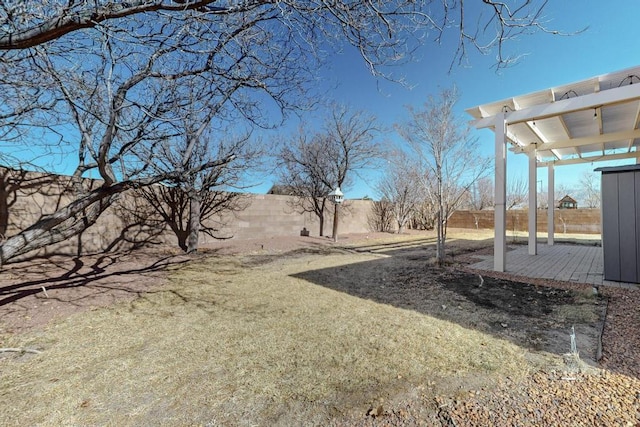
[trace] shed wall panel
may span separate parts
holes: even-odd
[[[618,205],[620,261],[620,280],[624,282],[637,282],[636,269],[636,246],[637,242],[636,235],[635,185],[634,172],[625,172],[618,174]]]
[[[602,217],[602,234],[604,258],[604,274],[606,280],[620,281],[620,252],[619,231],[618,208],[618,174],[602,174],[602,195],[601,200],[603,212]]]
[[[637,255],[636,264],[636,276],[639,280],[636,282],[640,282],[640,171],[636,171],[634,175],[635,187],[635,209],[636,231],[636,257]]]

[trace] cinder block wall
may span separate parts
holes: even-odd
[[[554,212],[554,229],[556,233],[560,233],[597,234],[601,233],[601,213],[600,209],[556,209]],[[484,210],[482,211],[456,211],[449,220],[448,226],[454,228],[469,228],[494,229],[494,211],[490,210]],[[528,223],[528,210],[509,210],[507,213],[507,230],[527,231]],[[547,232],[548,214],[547,210],[537,210],[537,230],[540,232]]]
[[[126,249],[135,246],[146,246],[161,244],[177,245],[177,238],[156,216],[146,200],[131,193],[124,193],[115,203],[102,214],[95,224],[78,236],[27,255],[65,254],[70,255],[100,253],[106,250]],[[8,238],[33,224],[43,216],[52,213],[72,200],[73,188],[69,177],[31,172],[27,173],[0,169],[0,238]],[[220,230],[219,236],[241,239],[277,236],[299,236],[302,229],[306,228],[312,236],[319,236],[319,221],[313,213],[300,213],[295,207],[294,198],[290,196],[248,194],[246,200],[247,209],[225,215],[221,218],[213,218]],[[372,202],[361,200],[347,200],[340,208],[339,233],[361,233],[369,231],[368,220]],[[324,235],[331,235],[334,205],[328,202],[325,218]],[[102,182],[95,180],[84,180],[83,185],[95,187]],[[200,241],[205,243],[214,239],[203,234]]]
[[[38,254],[58,253],[71,255],[97,253],[107,250],[126,249],[135,246],[149,246],[155,244],[178,245],[174,234],[159,221],[146,201],[129,193],[125,193],[99,218],[95,224],[81,234],[66,241],[43,249]],[[51,214],[72,200],[73,188],[69,177],[30,172],[26,173],[0,169],[0,238],[7,238],[33,224],[44,215]],[[296,199],[290,196],[249,194],[246,200],[246,209],[213,219],[220,228],[219,236],[237,239],[259,238],[277,236],[298,236],[304,227],[313,236],[319,236],[319,221],[313,213],[300,213],[294,204]],[[555,210],[555,233],[601,233],[600,209],[579,209],[575,210]],[[340,208],[339,233],[362,233],[369,232],[368,220],[373,202],[365,200],[347,200]],[[450,219],[448,225],[453,228],[481,228],[492,229],[494,225],[494,211],[456,211]],[[507,226],[509,230],[527,231],[527,210],[514,210],[507,213]],[[334,206],[329,202],[325,220],[324,235],[331,235]],[[538,210],[538,231],[547,231],[547,210]],[[86,179],[82,184],[91,187],[100,186],[100,181]],[[203,234],[200,241],[207,243],[214,239]]]
[[[73,201],[74,188],[70,177],[43,173],[15,171],[0,168],[0,238],[5,239],[15,235],[35,223],[44,216],[51,214]],[[149,207],[143,200],[126,193],[103,213],[93,225],[78,235],[59,243],[48,246],[25,256],[56,254],[72,255],[98,253],[108,250],[127,248],[146,244],[163,243],[172,243],[177,240],[165,230],[160,230],[134,219],[130,213],[133,208],[152,215]],[[100,180],[83,179],[82,186],[89,188],[94,188],[102,184]]]
[[[218,219],[225,225],[219,234],[224,237],[231,237],[238,239],[256,238],[278,236],[299,236],[301,231],[304,227],[309,231],[311,236],[319,236],[319,221],[316,215],[312,213],[300,213],[295,206],[295,198],[290,196],[250,194],[248,198],[248,205],[244,210],[226,215]],[[368,225],[368,216],[371,210],[372,202],[367,200],[346,200],[340,208],[339,219],[339,233],[364,233],[370,231]],[[331,235],[332,231],[334,206],[328,202],[324,225],[324,235]],[[208,242],[214,239],[205,235],[202,242]]]

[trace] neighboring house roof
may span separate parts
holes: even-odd
[[[577,204],[577,201],[568,195],[566,195],[561,199],[560,199],[559,203],[566,202]]]
[[[294,195],[295,193],[295,188],[292,186],[288,185],[274,184],[271,188],[267,193],[267,194],[278,195]]]
[[[577,201],[568,195],[565,195],[564,197],[557,202],[555,206],[560,209],[577,209],[578,205]]]

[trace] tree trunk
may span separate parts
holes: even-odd
[[[440,166],[437,166],[436,172],[438,181],[437,200],[438,207],[437,222],[437,234],[436,257],[436,262],[439,267],[443,267],[445,258],[444,239],[444,210],[443,193],[442,174],[442,170]]]
[[[9,260],[16,257],[52,244],[58,243],[77,235],[94,224],[103,212],[117,199],[119,194],[130,188],[130,183],[120,183],[106,187],[99,187],[86,194],[53,214],[45,216],[33,225],[7,240],[0,245],[0,267]]]
[[[189,234],[188,230],[184,231],[185,230],[173,230],[178,240],[178,244],[179,248],[185,252],[189,251],[188,250],[188,247],[187,242]]]
[[[188,226],[189,233],[187,241],[187,253],[191,254],[197,252],[199,241],[200,224],[201,206],[201,195],[196,191],[189,191],[190,206],[189,219],[189,228]]]
[[[321,238],[324,234],[324,215],[320,215],[318,216],[319,220],[319,235]]]
[[[339,204],[335,203],[334,213],[333,224],[332,238],[334,242],[338,242],[338,231],[339,211]]]
[[[8,185],[3,174],[0,178],[0,239],[4,238],[8,227],[9,218],[9,214],[8,203],[9,193],[7,190]]]
[[[436,256],[436,264],[441,267],[444,263],[444,259],[442,241],[442,219],[440,212],[438,212],[437,224],[436,225],[437,229],[437,233]]]

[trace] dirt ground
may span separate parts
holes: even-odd
[[[54,321],[85,311],[107,306],[139,297],[144,293],[165,283],[169,272],[180,265],[188,262],[189,258],[168,248],[157,250],[149,250],[126,254],[110,254],[77,258],[68,256],[53,256],[46,259],[32,259],[7,265],[1,270],[2,283],[0,287],[0,335],[22,333],[40,329]]]
[[[605,316],[605,300],[593,294],[591,288],[580,291],[552,288],[523,282],[480,275],[476,272],[463,271],[453,266],[443,269],[434,268],[427,261],[435,256],[435,249],[418,242],[418,246],[397,247],[392,243],[391,248],[376,245],[373,251],[391,256],[383,260],[376,261],[375,269],[369,264],[352,265],[339,271],[311,271],[300,274],[300,278],[359,297],[416,311],[457,323],[462,326],[501,337],[527,349],[559,355],[569,353],[571,349],[569,333],[574,326],[582,360],[592,365],[596,364],[598,342]],[[458,257],[458,264],[465,259],[473,260],[472,254],[476,251],[475,241],[458,240],[451,243],[458,253],[467,255]],[[359,252],[368,251],[367,246],[354,248]],[[381,287],[370,285],[380,280],[384,283]]]
[[[243,412],[229,402],[209,404],[230,411],[220,424],[195,417],[187,424],[218,425],[291,425],[451,425],[566,425],[567,414],[576,412],[575,425],[636,425],[640,420],[640,384],[637,369],[638,353],[625,332],[639,323],[635,308],[630,319],[628,307],[640,299],[634,291],[614,290],[594,296],[591,287],[570,284],[527,281],[496,275],[483,276],[466,268],[475,253],[486,253],[492,242],[480,233],[454,234],[448,245],[452,250],[449,267],[439,270],[432,265],[434,236],[426,232],[398,237],[377,233],[343,236],[337,245],[325,238],[298,237],[218,242],[202,249],[196,257],[186,257],[169,248],[130,254],[114,254],[80,258],[60,257],[16,263],[3,268],[0,290],[0,347],[13,347],[22,335],[28,341],[49,333],[59,322],[88,311],[102,313],[99,308],[137,301],[164,288],[171,280],[171,274],[218,257],[234,265],[218,267],[217,274],[232,277],[240,270],[259,270],[268,265],[290,271],[289,277],[350,297],[395,309],[394,313],[426,316],[480,335],[479,345],[459,348],[455,353],[469,353],[477,372],[488,372],[491,378],[455,377],[433,374],[441,380],[427,391],[411,377],[412,367],[398,377],[384,399],[358,398],[328,407],[307,397],[293,399],[276,417],[258,407]],[[505,366],[494,366],[497,359],[482,359],[498,341],[510,342],[525,358],[501,361]],[[0,372],[20,367],[41,355],[21,352],[0,353]],[[359,262],[322,264],[322,258],[349,256]],[[429,340],[452,340],[445,331],[429,335]],[[570,358],[572,330],[580,359]],[[10,397],[11,389],[0,389],[0,401]],[[90,407],[90,399],[84,399],[79,407]],[[171,291],[187,302],[184,292]],[[521,372],[508,364],[524,365]],[[72,420],[83,423],[76,413]],[[605,347],[600,349],[601,331]],[[398,385],[409,378],[412,384]],[[29,417],[16,419],[29,423]],[[560,411],[548,410],[555,405]]]

